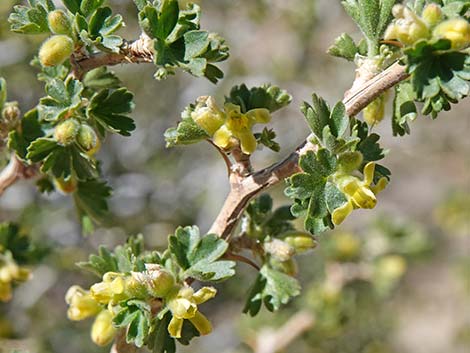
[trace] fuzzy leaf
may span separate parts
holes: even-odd
[[[322,148],[316,153],[309,151],[300,158],[299,164],[303,172],[295,174],[288,179],[289,186],[285,189],[285,193],[288,197],[293,198],[295,202],[291,209],[292,214],[297,217],[305,216],[305,229],[313,234],[319,234],[333,227],[331,220],[331,213],[333,210],[328,207],[328,204],[342,205],[346,202],[346,198],[338,196],[338,193],[333,192],[336,186],[327,180],[336,170],[337,159],[327,150]]]
[[[51,79],[46,85],[46,92],[48,96],[44,98],[41,98],[38,108],[39,120],[56,121],[64,117],[69,111],[77,109],[80,105],[82,101],[81,98],[81,94],[83,90],[83,86],[80,81],[69,78],[65,82],[59,79]]]
[[[133,98],[133,94],[125,88],[120,88],[113,91],[109,89],[105,89],[101,91],[93,96],[87,109],[87,116],[91,119],[93,119],[106,130],[126,136],[130,136],[130,132],[136,128],[133,120],[127,116],[134,108]]]
[[[291,298],[300,295],[300,286],[297,280],[294,278],[276,270],[272,269],[265,265],[262,268],[250,292],[247,302],[243,311],[254,317],[259,311],[263,302],[269,311],[274,311],[279,309],[283,304],[287,304]]]
[[[228,243],[214,234],[209,234],[202,237],[197,227],[193,226],[184,228],[180,227],[175,231],[175,235],[169,236],[170,250],[179,264],[185,271],[185,277],[191,277],[203,281],[220,281],[229,278],[235,274],[234,268],[235,264],[233,261],[217,260],[228,250]]]
[[[285,91],[276,86],[269,84],[265,84],[261,86],[248,89],[246,85],[242,83],[242,85],[232,87],[229,97],[225,97],[225,101],[235,104],[240,106],[243,114],[252,109],[259,108],[266,108],[272,113],[288,105],[292,101],[292,96]]]
[[[17,154],[20,158],[24,159],[26,158],[27,150],[31,143],[44,135],[41,124],[38,119],[38,114],[37,109],[34,109],[24,114],[24,115],[20,122],[20,127],[10,132],[8,138],[8,148],[15,150]]]
[[[50,0],[28,0],[28,6],[24,6],[20,5],[14,6],[13,11],[9,16],[8,21],[10,24],[11,31],[24,34],[33,34],[48,33],[49,31],[47,16],[49,12],[55,9],[54,3]]]
[[[334,56],[343,58],[349,61],[353,61],[356,55],[359,51],[359,49],[352,38],[347,33],[343,33],[342,35],[336,38],[334,44],[328,48],[328,53]]]

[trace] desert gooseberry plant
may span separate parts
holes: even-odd
[[[263,306],[274,312],[300,293],[295,257],[314,248],[321,233],[338,226],[357,209],[373,209],[390,181],[392,172],[381,163],[386,153],[372,128],[384,120],[386,104],[392,105],[391,126],[394,135],[410,134],[410,123],[420,114],[434,119],[470,93],[470,0],[409,1],[383,0],[343,0],[344,9],[359,28],[362,38],[355,40],[347,33],[340,34],[328,50],[328,54],[355,63],[356,77],[349,90],[330,106],[317,92],[299,108],[312,131],[300,146],[278,162],[258,171],[253,169],[249,158],[263,147],[279,153],[276,132],[268,125],[293,98],[287,91],[268,83],[253,88],[241,83],[227,92],[223,101],[207,96],[194,97],[181,114],[181,119],[163,135],[168,147],[188,146],[204,141],[219,152],[228,169],[230,191],[223,206],[206,235],[194,225],[178,227],[168,238],[168,248],[163,251],[144,248],[142,236],[132,237],[112,251],[103,246],[78,266],[97,275],[97,281],[87,289],[75,284],[65,294],[68,318],[75,321],[91,319],[91,339],[99,346],[114,345],[114,352],[130,352],[145,346],[154,353],[175,352],[177,343],[188,345],[194,337],[209,334],[212,329],[210,319],[204,313],[204,303],[218,295],[212,284],[234,278],[236,262],[248,262],[258,273],[246,299],[244,312],[254,317]],[[131,114],[134,107],[133,95],[108,67],[120,64],[148,63],[155,66],[154,79],[165,80],[179,70],[217,84],[224,74],[217,64],[229,58],[229,48],[221,36],[200,27],[201,9],[199,5],[175,0],[134,0],[141,32],[139,38],[129,41],[118,34],[125,20],[106,5],[106,0],[62,0],[61,6],[50,0],[30,0],[13,8],[9,17],[11,31],[25,35],[48,35],[31,61],[44,85],[44,95],[35,106],[26,110],[8,99],[6,81],[0,78],[0,131],[3,145],[11,154],[10,161],[0,175],[0,194],[19,179],[35,178],[39,193],[49,193],[55,190],[72,196],[84,234],[89,233],[108,215],[108,200],[112,191],[100,169],[96,154],[109,134],[131,135],[136,126]],[[12,296],[12,285],[30,278],[29,260],[40,253],[14,223],[4,223],[0,228],[0,301],[9,301]],[[279,183],[286,183],[285,193],[291,204],[274,209],[269,195],[260,193]],[[303,219],[304,229],[296,229],[296,218]],[[250,249],[250,259],[241,253]]]

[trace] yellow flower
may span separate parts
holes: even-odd
[[[224,107],[226,118],[225,122],[214,134],[213,138],[215,144],[222,148],[228,148],[231,144],[231,139],[234,138],[238,139],[243,153],[250,154],[254,152],[257,146],[256,139],[251,129],[254,124],[259,123],[268,123],[270,120],[270,114],[268,110],[264,108],[253,109],[245,113],[246,114],[241,113],[240,107],[231,103],[227,103]]]
[[[257,123],[268,123],[271,118],[269,110],[264,108],[260,108],[252,109],[242,114],[240,106],[230,103],[224,104],[224,113],[219,109],[212,97],[203,96],[199,98],[195,109],[191,114],[192,119],[212,137],[215,144],[224,149],[229,149],[235,145],[238,139],[243,153],[250,154],[254,152],[257,146],[256,139],[251,129]]]
[[[424,21],[420,18],[409,8],[400,4],[396,4],[393,9],[393,14],[396,20],[390,24],[384,34],[384,39],[388,40],[393,39],[397,39],[405,45],[412,45],[417,41],[421,39],[428,38],[430,34],[429,30]]]
[[[196,107],[191,114],[191,118],[203,129],[211,136],[223,125],[225,120],[224,113],[220,110],[215,101],[213,97],[209,96],[202,96],[198,98]]]
[[[126,289],[125,275],[118,273],[113,272],[109,272],[103,275],[103,281],[92,285],[90,289],[91,295],[97,302],[105,304],[112,303],[116,303],[126,298],[125,288]]]
[[[447,39],[451,41],[452,49],[458,50],[466,48],[470,45],[470,23],[462,18],[455,18],[443,22],[436,26],[433,32],[433,34],[435,37]]]
[[[67,314],[69,319],[74,321],[78,321],[83,320],[89,317],[94,316],[102,310],[102,308],[99,304],[90,294],[90,292],[85,290],[79,286],[71,286],[67,292],[65,298],[67,304],[69,304],[69,308]]]
[[[6,302],[10,300],[12,296],[12,284],[14,281],[23,282],[28,280],[31,276],[30,271],[24,267],[20,267],[13,258],[12,253],[8,251],[3,254],[0,254],[0,301]]]
[[[369,161],[364,168],[364,179],[363,181],[352,175],[345,174],[340,174],[336,176],[334,181],[341,192],[346,195],[347,201],[344,205],[334,210],[332,214],[332,220],[335,225],[339,225],[356,208],[370,209],[374,208],[377,202],[376,195],[387,186],[387,180],[385,177],[381,178],[375,186],[372,185],[375,167],[375,163]]]
[[[167,301],[167,305],[173,316],[168,327],[168,331],[172,337],[180,338],[183,325],[184,319],[188,319],[194,325],[201,335],[207,335],[212,331],[212,327],[208,319],[198,311],[197,305],[204,303],[215,296],[216,292],[215,288],[211,287],[203,287],[195,293],[191,287],[185,287],[181,288],[175,288],[174,292],[169,294]]]
[[[92,326],[91,333],[91,337],[94,343],[100,346],[105,346],[112,342],[114,338],[116,333],[116,329],[113,325],[113,317],[112,313],[108,310],[102,310],[97,316]]]

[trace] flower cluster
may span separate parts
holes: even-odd
[[[156,299],[160,300],[166,310],[171,312],[172,318],[168,326],[168,331],[171,337],[180,338],[184,319],[189,320],[201,335],[205,335],[211,332],[212,328],[210,323],[206,317],[198,311],[198,305],[203,303],[215,296],[216,290],[211,287],[204,287],[196,292],[189,286],[177,284],[173,275],[159,265],[151,264],[146,264],[146,270],[142,272],[132,272],[128,273],[108,272],[103,275],[101,282],[93,284],[88,291],[78,286],[72,286],[68,291],[65,298],[69,306],[68,315],[70,320],[79,321],[95,316],[91,331],[91,337],[94,343],[100,346],[105,346],[112,342],[117,331],[113,322],[119,310],[119,305],[130,300],[142,300],[150,303]]]
[[[6,251],[2,253],[0,247],[0,301],[5,302],[10,300],[12,296],[12,286],[14,282],[23,282],[29,279],[31,275],[30,271],[26,268],[19,266],[14,259],[10,251]]]
[[[451,43],[452,49],[459,50],[466,48],[470,45],[470,24],[463,18],[458,17],[445,20],[444,15],[440,6],[434,3],[426,5],[420,17],[408,7],[400,4],[396,5],[393,9],[394,20],[387,29],[384,36],[386,40],[396,39],[406,46],[411,46],[416,42],[422,39],[448,39]]]
[[[192,119],[213,138],[213,142],[222,149],[229,150],[239,144],[243,153],[248,154],[252,154],[258,145],[252,129],[253,125],[260,123],[265,124],[269,122],[271,118],[269,110],[265,108],[258,108],[252,109],[242,114],[240,106],[230,103],[224,104],[224,111],[220,110],[213,97],[199,97],[196,107],[191,115]]]

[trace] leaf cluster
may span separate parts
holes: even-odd
[[[224,74],[214,63],[226,60],[228,56],[228,48],[221,37],[216,34],[200,29],[200,9],[198,5],[190,4],[184,9],[180,8],[178,1],[174,0],[162,0],[158,1],[142,0],[134,0],[139,11],[139,22],[142,29],[150,38],[154,39],[154,47],[155,51],[154,62],[159,68],[155,76],[158,79],[166,78],[169,74],[174,74],[175,68],[180,68],[198,77],[205,77],[215,84]]]
[[[414,96],[410,97],[416,101],[425,103],[421,111],[425,115],[431,115],[432,118],[436,118],[439,112],[450,110],[452,103],[456,103],[461,99],[469,95],[470,91],[470,56],[463,52],[451,51],[451,44],[449,40],[443,39],[430,41],[424,40],[418,42],[412,47],[405,49],[406,60],[408,72],[411,74],[411,80]],[[397,122],[403,119],[399,116],[395,118]],[[408,89],[406,93],[412,93]],[[403,99],[404,93],[399,99]]]

